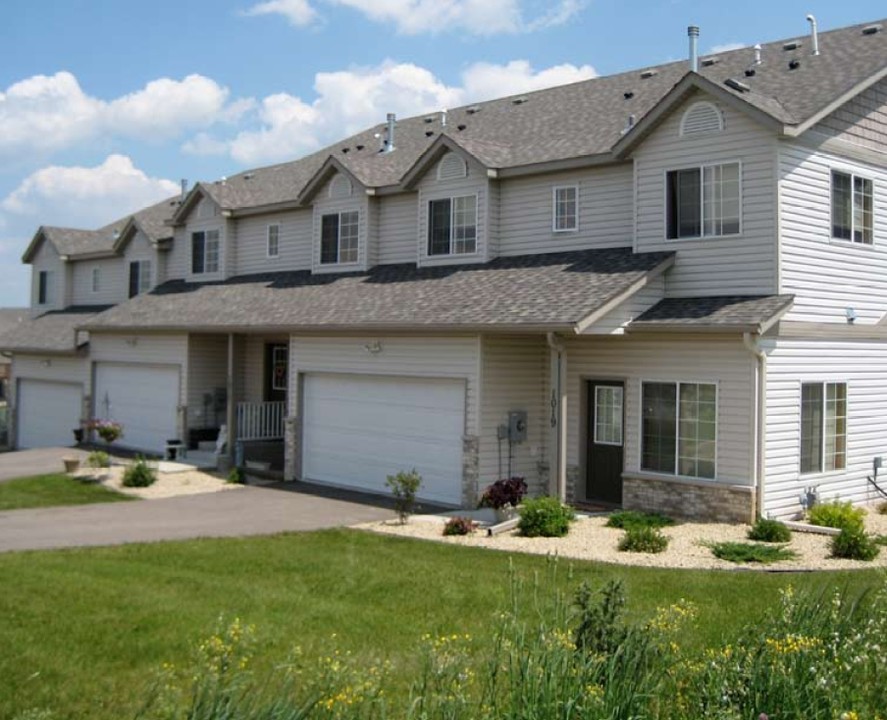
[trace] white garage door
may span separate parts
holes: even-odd
[[[80,427],[82,390],[81,385],[33,380],[21,379],[18,385],[18,448],[67,447],[74,444],[73,430]]]
[[[456,380],[313,374],[306,376],[304,387],[303,475],[306,479],[386,493],[390,492],[385,485],[386,476],[415,467],[424,479],[418,497],[441,503],[457,505],[461,502],[462,438],[464,431],[464,382]]]
[[[94,401],[96,417],[113,419],[123,425],[123,437],[117,444],[130,448],[157,453],[164,453],[167,440],[176,438],[177,428],[177,407],[179,403],[179,366],[146,366],[97,363],[96,371]]]

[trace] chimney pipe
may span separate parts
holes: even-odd
[[[180,180],[181,194],[180,200],[184,201],[188,191],[188,180],[184,178]]]
[[[442,111],[441,109],[441,115],[440,119],[442,128],[447,126],[447,121],[448,113],[447,109],[443,109]]]
[[[690,70],[694,72],[698,72],[698,48],[699,26],[689,26],[687,31],[689,39],[689,52]]]
[[[391,152],[395,150],[395,135],[396,115],[393,113],[387,113],[387,127],[386,148],[386,152]]]
[[[816,19],[812,14],[808,14],[805,19],[810,23],[811,29],[811,42],[812,46],[811,51],[812,55],[816,56],[820,55],[818,39],[818,27]]]
[[[753,49],[754,49],[754,64],[758,65],[762,64],[762,47],[760,44],[756,44]]]

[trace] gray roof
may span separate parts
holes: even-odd
[[[63,311],[52,311],[33,319],[26,319],[13,328],[0,333],[0,351],[23,353],[74,353],[79,346],[77,328],[85,323],[98,313],[107,310],[108,306],[73,306]]]
[[[712,330],[760,332],[790,308],[794,295],[757,295],[753,296],[718,296],[664,299],[645,312],[629,325],[629,330]]]
[[[88,330],[118,329],[209,330],[248,332],[252,329],[317,330],[422,328],[462,330],[473,328],[550,329],[571,327],[651,273],[663,270],[673,262],[673,253],[634,254],[630,247],[494,259],[490,263],[417,269],[414,264],[378,266],[366,273],[311,274],[307,271],[248,276],[214,284],[191,284],[175,280],[91,319],[83,325]]]
[[[0,336],[16,327],[29,316],[29,310],[26,308],[0,308]],[[0,364],[8,364],[10,359],[0,356]]]

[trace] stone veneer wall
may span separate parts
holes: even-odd
[[[474,435],[464,435],[463,440],[462,465],[462,507],[466,509],[472,509],[476,508],[480,495],[479,480],[479,437]]]
[[[298,417],[291,416],[284,419],[284,480],[289,481],[297,480],[302,458],[301,437],[301,419]]]
[[[623,508],[649,512],[659,512],[671,516],[717,522],[753,523],[756,515],[756,493],[754,488],[742,486],[718,484],[713,482],[700,482],[672,479],[659,479],[627,475],[623,475]]]
[[[580,468],[575,465],[568,465],[566,471],[566,503],[576,503],[582,501],[582,497],[579,496],[578,489],[580,486]]]

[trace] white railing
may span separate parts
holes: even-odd
[[[260,402],[256,403],[244,402],[237,404],[236,433],[236,440],[263,440],[282,439],[284,435],[284,421],[286,413],[286,404],[283,400],[279,402]]]

